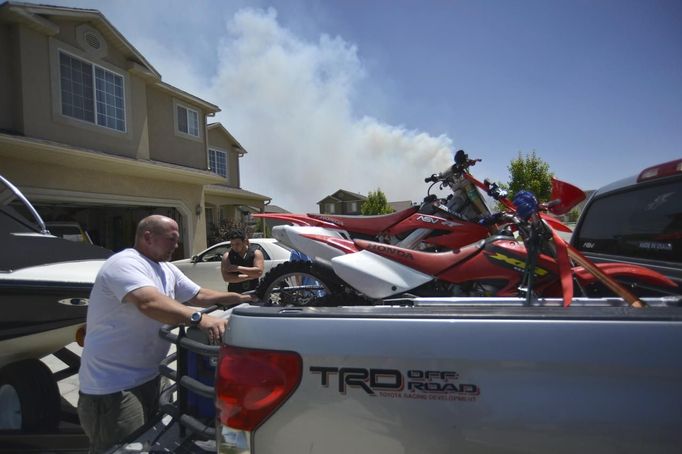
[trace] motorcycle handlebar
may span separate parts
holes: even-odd
[[[468,155],[462,150],[458,150],[455,156],[455,163],[444,172],[432,175],[424,179],[425,183],[436,183],[440,181],[445,181],[450,178],[454,174],[460,174],[470,167],[483,160],[480,159],[469,159]]]

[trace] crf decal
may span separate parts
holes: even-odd
[[[524,271],[526,268],[526,264],[524,260],[523,260],[505,255],[500,252],[497,252],[493,255],[488,256],[491,260],[504,263],[504,264],[509,265],[514,269],[518,271]],[[549,272],[549,271],[539,267],[535,267],[535,274],[540,277],[546,276]]]

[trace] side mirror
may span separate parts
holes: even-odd
[[[198,256],[196,255],[195,255],[191,257],[191,263],[197,263],[199,260]]]

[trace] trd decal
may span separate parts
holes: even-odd
[[[496,263],[501,263],[507,267],[507,268],[511,268],[517,271],[522,272],[526,269],[526,265],[525,261],[518,258],[512,257],[505,255],[498,251],[493,255],[488,255],[489,259]],[[546,276],[550,272],[547,270],[536,266],[535,273],[538,277],[542,277]]]
[[[466,383],[460,383],[458,372],[448,371],[411,369],[405,372],[394,369],[381,369],[367,368],[310,366],[309,370],[313,375],[319,375],[320,385],[326,388],[334,387],[341,394],[346,394],[355,390],[363,392],[371,396],[380,397],[426,400],[447,400],[470,401],[476,400],[480,393],[480,389],[477,385]]]

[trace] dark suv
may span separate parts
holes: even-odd
[[[595,191],[585,206],[572,236],[571,244],[594,261],[613,261],[639,264],[655,270],[674,280],[680,286],[677,293],[682,293],[682,159],[646,168],[638,175],[614,182]]]

